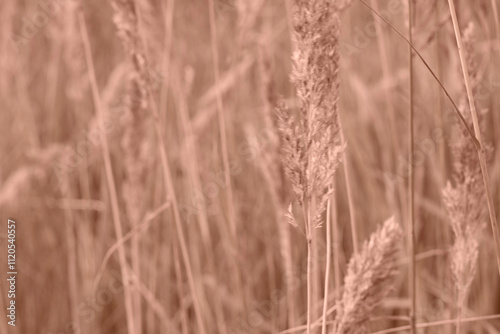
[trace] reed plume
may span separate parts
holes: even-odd
[[[344,290],[341,298],[337,303],[337,312],[333,334],[363,334],[368,333],[367,324],[374,308],[380,303],[390,290],[392,278],[396,271],[396,258],[398,247],[398,243],[402,236],[402,230],[394,218],[390,218],[376,231],[364,245],[360,253],[354,254],[349,263],[344,283]]]
[[[451,251],[451,266],[457,297],[458,321],[456,333],[460,332],[461,313],[466,301],[466,297],[475,275],[479,247],[477,236],[483,225],[483,219],[485,212],[484,206],[485,196],[480,164],[476,156],[476,149],[468,134],[464,128],[457,125],[455,129],[455,135],[451,145],[452,154],[454,161],[452,175],[453,186],[449,181],[443,192],[443,198],[455,239]],[[473,27],[471,23],[463,34],[464,49],[469,69],[473,93],[476,95],[479,83],[478,76],[478,66],[473,53]],[[462,90],[463,96],[460,107],[466,121],[472,126],[471,115],[467,110],[468,104],[464,87]]]
[[[313,197],[318,197],[320,205],[313,213],[313,219],[307,219],[306,232],[321,224],[321,215],[324,211],[333,181],[333,176],[339,161],[342,149],[338,143],[339,128],[337,119],[339,86],[338,75],[339,64],[338,45],[339,23],[338,8],[330,2],[321,0],[307,1],[296,0],[294,4],[294,41],[293,68],[291,80],[296,90],[299,101],[299,117],[295,119],[283,102],[279,103],[276,116],[282,146],[285,171],[297,201],[306,211],[310,211],[310,202]]]
[[[339,44],[340,24],[338,3],[322,0],[294,0],[293,5],[292,36],[294,47],[292,59],[293,66],[291,81],[295,88],[299,103],[299,114],[297,118],[292,116],[283,102],[278,105],[276,116],[278,129],[281,139],[285,172],[291,184],[295,199],[302,208],[308,250],[307,309],[307,328],[309,334],[311,329],[311,250],[313,229],[321,226],[323,213],[333,190],[334,173],[340,160],[342,148],[338,141],[339,126],[338,122],[339,72]],[[289,221],[294,221],[293,215],[290,211],[287,215]]]

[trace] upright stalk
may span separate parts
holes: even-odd
[[[409,251],[411,260],[409,270],[409,285],[411,305],[410,308],[410,325],[412,334],[416,334],[416,262],[415,239],[414,203],[414,181],[413,158],[413,151],[414,147],[413,138],[414,135],[413,130],[414,109],[413,104],[413,52],[410,45],[409,52],[409,83],[410,97],[409,120],[409,156],[408,158],[409,162],[408,179],[409,185],[408,189],[409,207],[408,219],[409,223],[408,229],[409,237]],[[412,0],[408,0],[409,28],[409,42],[411,46],[413,44],[412,27],[413,20],[412,5]]]
[[[220,89],[220,79],[219,58],[217,46],[218,42],[215,21],[215,15],[214,2],[213,0],[209,0],[210,26],[210,31],[212,46],[212,54],[215,80],[216,94],[216,99],[221,146],[225,183],[227,187],[227,195],[230,227],[232,235],[236,243],[236,227],[234,203],[229,169],[229,163],[227,139],[226,127],[224,115],[224,107]]]
[[[239,246],[237,234],[236,215],[236,211],[234,205],[234,199],[231,182],[229,160],[229,154],[227,142],[227,134],[224,113],[224,107],[221,90],[220,89],[220,70],[219,65],[218,42],[215,19],[215,9],[214,0],[208,0],[209,6],[209,12],[210,30],[212,49],[213,66],[215,79],[216,97],[217,112],[218,118],[219,130],[224,177],[226,187],[227,203],[229,227],[234,244],[233,252],[238,260],[239,256]],[[245,292],[243,286],[242,279],[239,272],[235,270],[234,275],[236,282],[236,288],[243,301],[244,308],[246,309],[245,298]]]
[[[102,149],[106,177],[110,199],[115,232],[117,240],[121,240],[123,235],[118,203],[118,198],[112,169],[110,153],[106,136],[99,130],[99,137]],[[83,14],[80,12],[78,16],[79,23],[84,47],[84,51],[87,63],[89,79],[93,98],[99,124],[103,124],[104,114],[102,105],[98,89],[94,66],[92,58],[92,54],[86,26]],[[135,334],[135,328],[130,285],[127,281],[127,261],[124,247],[122,244],[118,249],[118,254],[121,273],[122,283],[124,287],[124,300],[128,333]]]
[[[329,282],[329,278],[331,262],[331,249],[332,251],[331,244],[332,244],[331,239],[331,213],[330,209],[331,203],[331,199],[328,201],[326,213],[326,229],[327,251],[325,275],[324,290],[324,294],[322,324],[322,334],[326,334],[326,323],[328,304]]]
[[[396,165],[399,156],[402,156],[403,152],[399,140],[398,141],[399,135],[397,129],[397,113],[394,104],[393,96],[389,87],[386,83],[384,89],[383,89],[386,102],[387,113],[389,116],[389,125],[391,134],[390,137],[393,141],[394,155],[394,165]],[[392,77],[389,57],[387,53],[387,46],[388,44],[381,24],[374,24],[377,37],[376,36],[380,58],[380,62],[382,73],[382,80],[387,83],[391,81],[391,77]],[[401,204],[400,212],[402,221],[406,215],[405,194],[405,186],[404,182],[398,182],[395,186],[396,190],[395,198],[398,197]],[[371,13],[375,23],[377,18],[377,13],[379,10],[378,0],[371,0],[371,4],[374,9]],[[397,168],[393,169],[394,174],[397,174]]]
[[[307,334],[311,334],[311,319],[312,297],[312,241],[311,220],[310,203],[307,203],[306,227],[307,249]]]
[[[353,250],[355,254],[358,253],[358,235],[357,228],[356,213],[354,207],[354,203],[352,195],[352,191],[350,173],[347,158],[347,154],[344,149],[343,156],[343,166],[345,178],[347,198],[350,217],[351,231],[352,234]],[[341,119],[340,112],[338,115],[339,129],[341,140],[342,145],[346,145],[344,130]]]

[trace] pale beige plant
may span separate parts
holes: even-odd
[[[339,126],[338,119],[339,77],[339,62],[340,9],[337,3],[323,0],[294,0],[292,20],[294,50],[292,59],[293,67],[291,78],[299,100],[299,114],[297,118],[293,117],[283,102],[279,104],[276,115],[283,153],[285,172],[292,186],[293,193],[302,210],[308,249],[307,310],[307,331],[311,331],[312,280],[311,271],[312,266],[311,253],[313,229],[320,227],[323,221],[323,214],[333,190],[334,173],[340,160],[343,148],[338,141]],[[287,215],[287,220],[291,222],[295,221],[291,210]]]
[[[186,240],[182,227],[180,213],[172,180],[172,176],[167,155],[165,151],[165,142],[159,122],[159,115],[158,108],[153,98],[154,84],[151,80],[150,71],[151,67],[145,52],[139,27],[140,21],[135,0],[111,0],[115,13],[114,22],[125,49],[129,55],[133,68],[131,75],[129,91],[130,127],[124,136],[124,150],[137,155],[133,158],[144,157],[144,131],[143,127],[145,118],[143,111],[149,107],[152,111],[162,170],[165,189],[171,201],[174,220],[183,262],[187,273],[189,289],[193,298],[193,305],[197,324],[201,333],[207,333],[200,311],[201,307],[194,281],[191,262],[189,258]],[[141,187],[140,181],[144,172],[144,162],[130,161],[128,182],[137,190]],[[127,200],[137,204],[139,193],[129,192]],[[136,293],[136,310],[141,297]],[[140,315],[135,315],[140,321]],[[137,214],[133,211],[128,214]],[[133,209],[138,210],[138,206]]]
[[[99,137],[102,148],[102,154],[105,168],[106,178],[112,210],[112,214],[116,238],[121,239],[123,235],[123,228],[120,216],[117,191],[116,188],[115,179],[112,168],[110,151],[106,136],[101,131]],[[93,97],[95,109],[99,124],[102,124],[104,115],[102,101],[99,93],[90,43],[88,32],[83,14],[81,11],[78,15],[78,20],[84,48],[88,72],[89,80]],[[132,298],[129,287],[125,286],[124,293],[124,303],[126,314],[127,328],[128,334],[135,334],[136,325],[134,323]],[[126,286],[127,269],[126,253],[124,247],[119,247],[118,254],[122,278],[122,282]]]
[[[129,224],[133,228],[138,224],[143,213],[141,200],[147,171],[151,161],[145,134],[146,109],[148,105],[148,87],[150,79],[143,47],[139,33],[139,27],[138,10],[134,1],[118,0],[112,2],[114,13],[114,22],[117,28],[117,32],[128,55],[132,68],[125,97],[124,131],[122,141],[125,163],[125,182],[123,186],[123,197],[125,201]],[[138,237],[133,237],[131,244],[132,269],[140,276],[140,247]],[[133,299],[136,333],[141,334],[141,295],[134,290]]]
[[[484,202],[485,196],[480,164],[477,158],[476,148],[463,127],[456,126],[454,139],[451,144],[452,155],[454,159],[452,177],[453,185],[449,181],[443,192],[443,198],[455,239],[451,251],[451,267],[457,295],[458,323],[456,328],[459,334],[462,309],[465,305],[468,292],[474,278],[476,270],[479,246],[477,236],[483,226],[483,219],[485,212]],[[467,64],[470,72],[471,86],[473,94],[477,93],[479,81],[477,64],[473,52],[473,27],[470,23],[464,34],[463,39]],[[462,89],[464,97],[461,101],[460,106],[467,122],[472,123],[470,113],[466,112],[468,107],[465,89]]]
[[[284,269],[285,277],[293,277],[293,257],[290,238],[290,226],[283,221],[282,216],[286,211],[286,207],[289,201],[290,194],[285,181],[286,178],[284,170],[285,168],[282,159],[280,159],[280,146],[276,120],[272,113],[274,107],[276,103],[275,83],[272,78],[272,68],[270,56],[263,46],[260,46],[258,62],[259,68],[259,72],[262,81],[261,88],[261,93],[264,104],[262,111],[266,129],[273,130],[268,132],[270,136],[268,144],[262,149],[260,166],[270,189],[271,197],[276,207],[276,219],[278,223],[278,227],[280,247],[280,253],[284,261],[283,265]],[[286,280],[287,302],[288,313],[287,318],[289,326],[294,326],[296,318],[295,294],[290,280]]]
[[[495,252],[497,263],[497,268],[500,275],[500,236],[492,194],[487,164],[486,149],[482,137],[482,132],[480,128],[478,113],[476,107],[475,96],[473,86],[472,71],[469,70],[469,63],[467,59],[466,50],[459,25],[455,5],[453,0],[448,0],[448,3],[452,20],[462,70],[467,98],[469,105],[471,118],[474,130],[474,136],[477,141],[476,146],[477,155],[481,172],[490,221],[495,247]]]
[[[329,190],[333,182],[333,176],[337,167],[342,149],[338,142],[339,125],[337,120],[339,87],[338,73],[339,67],[338,42],[339,26],[338,7],[327,1],[316,0],[312,1],[294,1],[294,45],[292,82],[296,89],[299,101],[299,115],[296,119],[282,102],[278,105],[277,122],[282,144],[285,171],[290,182],[296,199],[312,219],[307,219],[306,232],[320,225],[323,212],[330,194]],[[317,197],[319,203],[316,210],[311,210],[310,203],[313,197]]]
[[[398,245],[402,237],[402,230],[393,217],[387,220],[370,238],[363,246],[361,251],[353,256],[349,262],[346,276],[344,280],[344,290],[341,298],[337,303],[337,313],[333,330],[333,334],[363,334],[368,333],[367,325],[373,310],[387,295],[391,287],[391,280],[396,272]]]

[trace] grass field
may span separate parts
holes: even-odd
[[[0,333],[118,333],[136,334],[345,333],[500,333],[500,244],[498,217],[500,210],[500,0],[89,0],[24,0],[0,2],[0,214],[0,266],[2,273],[0,307],[6,312],[0,322]],[[15,251],[15,285],[9,280],[9,257]],[[15,322],[9,317],[11,301],[15,301]],[[15,243],[10,230],[8,220],[15,221]]]

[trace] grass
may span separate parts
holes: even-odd
[[[4,221],[14,218],[20,227],[17,234],[18,276],[16,299],[19,320],[15,329],[2,322],[1,333],[227,333],[391,333],[423,330],[427,333],[500,333],[500,258],[498,224],[500,177],[498,75],[499,20],[497,0],[353,1],[299,0],[210,0],[174,1],[126,0],[76,2],[69,5],[53,2],[54,12],[33,0],[0,5],[2,20],[0,94],[1,116],[0,212]],[[0,306],[8,305],[7,291],[2,284]],[[0,231],[0,250],[4,247],[5,231]],[[6,256],[0,256],[0,267],[6,268]]]

